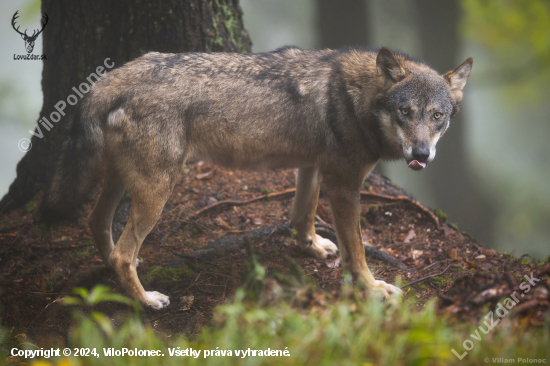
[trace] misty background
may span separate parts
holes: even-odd
[[[550,99],[550,0],[465,0],[461,1],[443,0],[241,0],[245,25],[252,38],[254,52],[269,51],[281,46],[293,44],[306,49],[335,48],[349,45],[378,47],[385,46],[408,53],[422,59],[442,74],[453,69],[469,57],[474,57],[474,66],[466,87],[460,113],[439,143],[436,160],[421,172],[410,171],[403,161],[380,163],[377,168],[427,206],[440,209],[447,214],[448,220],[489,247],[519,255],[526,253],[541,259],[550,255]],[[29,130],[34,128],[42,102],[41,77],[42,61],[13,60],[14,54],[25,54],[24,42],[11,26],[11,18],[17,9],[21,16],[18,20],[21,30],[40,28],[40,2],[35,0],[14,2],[0,1],[0,35],[3,45],[0,60],[0,195],[4,195],[15,176],[15,166],[24,153],[17,148],[21,138],[30,138]],[[36,42],[34,54],[41,54],[42,40],[40,36]]]

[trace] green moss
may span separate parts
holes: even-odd
[[[249,50],[242,44],[241,39],[240,28],[237,14],[235,14],[229,6],[225,4],[220,4],[219,0],[215,0],[215,3],[218,9],[218,15],[213,18],[212,26],[214,35],[209,44],[206,44],[206,51],[211,52],[215,46],[222,47],[224,43],[224,40],[222,36],[223,32],[219,28],[222,23],[227,33],[227,41],[233,45],[237,50],[237,52],[248,52]]]
[[[449,281],[448,280],[444,278],[439,276],[436,276],[431,279],[434,284],[438,287],[442,288],[447,286],[449,283]]]
[[[360,220],[361,224],[365,224],[366,222],[366,218],[362,216],[361,215]]]
[[[445,221],[447,220],[447,216],[442,210],[438,209],[437,208],[434,212],[435,214],[440,220]]]
[[[25,206],[25,209],[26,213],[29,213],[35,210],[36,206],[37,206],[38,200],[37,198],[33,198],[32,200],[28,202]]]
[[[142,282],[149,284],[154,281],[176,281],[181,280],[181,276],[191,276],[194,272],[192,269],[185,265],[182,266],[177,268],[166,268],[159,266],[156,267],[150,271],[144,276],[142,278]]]

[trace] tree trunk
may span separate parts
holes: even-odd
[[[464,108],[468,108],[467,103],[462,103],[462,111],[452,120],[449,130],[438,145],[437,155],[430,168],[423,172],[426,176],[427,186],[432,191],[438,206],[449,215],[452,221],[456,220],[464,229],[484,243],[492,244],[493,240],[492,233],[495,209],[492,204],[480,190],[480,184],[475,178],[473,171],[468,162]],[[422,41],[422,57],[426,60],[440,73],[447,72],[465,60],[457,59],[460,47],[459,30],[459,23],[461,12],[459,1],[421,0],[416,0],[415,4],[420,18],[420,37]],[[469,94],[466,86],[465,94]],[[475,72],[470,77],[476,77]]]
[[[137,2],[126,0],[62,1],[42,0],[42,13],[48,13],[49,23],[43,31],[43,53],[48,58],[44,62],[42,82],[44,100],[39,120],[44,116],[54,125],[49,131],[39,123],[34,133],[43,133],[42,139],[35,136],[31,139],[32,147],[17,165],[17,177],[0,203],[0,213],[20,207],[36,196],[51,177],[60,148],[65,136],[64,122],[69,118],[63,117],[55,124],[49,116],[56,111],[55,106],[60,101],[67,103],[66,115],[70,115],[71,107],[67,101],[68,96],[75,93],[72,88],[78,88],[98,66],[103,66],[106,58],[117,67],[149,51],[176,53],[196,51],[207,51],[251,52],[251,41],[243,25],[241,9],[237,0],[142,0]]]
[[[367,18],[368,13],[366,0],[317,0],[317,21],[319,36],[319,48],[339,48],[345,46],[368,46],[370,39],[368,26],[369,22]]]

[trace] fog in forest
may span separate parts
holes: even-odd
[[[438,145],[437,157],[427,169],[420,172],[411,171],[403,161],[379,164],[378,169],[424,204],[447,213],[448,220],[489,247],[519,255],[526,253],[539,258],[550,256],[550,146],[550,2],[541,0],[485,1],[474,0],[454,1],[426,0],[403,1],[391,0],[241,0],[245,24],[252,38],[254,52],[269,51],[281,46],[292,44],[306,49],[335,48],[346,46],[386,46],[421,58],[441,73],[452,70],[469,57],[474,57],[474,66],[467,85],[459,116],[451,121],[451,126]],[[0,36],[3,40],[0,74],[0,153],[1,159],[0,194],[4,195],[15,176],[15,166],[24,153],[17,148],[21,138],[30,138],[29,132],[36,122],[42,104],[41,76],[42,62],[14,60],[12,55],[25,53],[24,43],[11,26],[11,18],[16,10],[20,10],[22,28],[39,28],[40,2],[34,1],[1,2]],[[39,54],[43,43],[39,36],[35,48]]]

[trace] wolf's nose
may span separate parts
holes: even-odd
[[[429,148],[425,147],[414,147],[412,152],[413,158],[413,159],[418,161],[421,162],[427,162],[430,154],[430,152]]]

